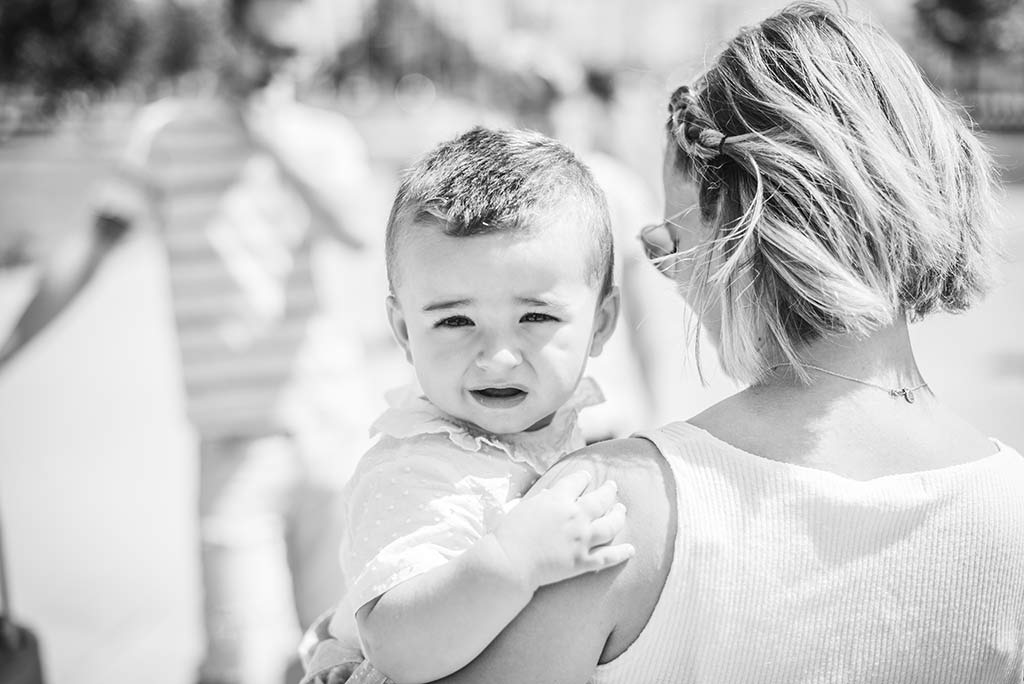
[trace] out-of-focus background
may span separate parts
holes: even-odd
[[[40,632],[49,680],[112,684],[145,678],[153,684],[192,682],[201,644],[197,547],[194,526],[196,463],[182,404],[162,256],[153,235],[130,240],[67,313],[0,373],[0,512],[15,616]],[[777,1],[740,0],[321,0],[323,37],[330,58],[301,91],[301,97],[348,116],[368,144],[374,176],[367,193],[380,199],[364,219],[382,228],[399,171],[438,141],[479,122],[535,126],[561,73],[583,65],[611,72],[618,83],[618,99],[606,146],[659,197],[660,130],[667,94],[695,73],[726,36],[783,5]],[[208,85],[221,19],[220,6],[211,0],[4,0],[0,9],[0,340],[5,336],[32,288],[40,260],[63,235],[86,224],[96,185],[119,152],[138,106],[161,97],[200,91]],[[873,17],[902,43],[937,87],[966,106],[1000,163],[1004,181],[1005,259],[998,288],[977,308],[961,316],[937,315],[913,328],[922,370],[935,392],[987,432],[1024,449],[1024,69],[1024,2],[1009,0],[871,0],[850,8]],[[677,408],[680,419],[733,390],[712,368],[703,388],[692,365],[679,364],[688,400]],[[661,213],[656,201],[650,208],[651,221]]]

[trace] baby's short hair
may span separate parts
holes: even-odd
[[[477,127],[437,146],[405,173],[392,206],[386,232],[386,255],[389,284],[394,292],[398,277],[398,252],[402,236],[416,223],[438,225],[447,236],[464,237],[514,230],[530,230],[542,224],[552,212],[567,212],[591,231],[592,243],[582,247],[590,252],[586,276],[592,284],[599,285],[602,296],[612,290],[613,248],[609,214],[605,198],[589,170],[566,146],[539,133],[526,130],[499,130]]]
[[[670,103],[668,129],[676,164],[697,184],[699,212],[706,232],[691,256],[695,265],[691,290],[697,311],[720,306],[722,319],[720,352],[725,369],[734,377],[753,382],[777,362],[799,366],[798,348],[821,336],[838,333],[866,334],[904,314],[916,319],[936,309],[963,311],[985,290],[992,258],[993,183],[990,157],[955,108],[932,89],[903,50],[881,30],[819,3],[796,3],[734,37],[693,86],[678,88]]]

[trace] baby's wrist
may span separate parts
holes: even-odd
[[[493,532],[484,536],[480,542],[484,547],[493,560],[494,566],[501,576],[510,584],[531,596],[539,588],[540,584],[536,578],[537,573],[531,561],[529,553],[513,540],[498,533]]]

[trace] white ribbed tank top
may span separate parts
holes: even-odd
[[[816,469],[777,462],[742,451],[687,423],[677,423],[640,435],[655,444],[669,464],[676,483],[679,520],[670,572],[649,622],[635,642],[615,660],[598,667],[592,683],[824,683],[828,682],[954,684],[978,683],[1021,684],[1024,673],[1024,457],[998,441],[999,452],[964,465],[857,481]]]

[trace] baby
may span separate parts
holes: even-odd
[[[579,410],[602,399],[593,382],[582,379],[588,357],[597,356],[615,328],[620,298],[612,282],[612,241],[605,201],[589,172],[566,147],[535,132],[475,129],[439,146],[408,171],[397,193],[387,227],[388,315],[394,334],[416,372],[420,389],[389,396],[390,409],[372,426],[381,438],[360,462],[348,487],[347,534],[342,547],[342,567],[348,583],[345,600],[308,633],[304,650],[308,682],[427,682],[451,674],[472,661],[523,609],[540,586],[621,563],[633,554],[632,546],[612,544],[626,514],[610,481],[590,492],[585,472],[565,479],[558,486],[520,499],[546,469],[583,444],[576,418]]]

